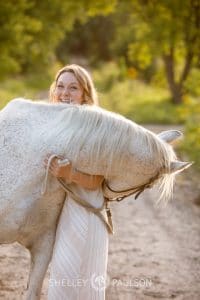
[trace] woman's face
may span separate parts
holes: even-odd
[[[83,89],[73,73],[69,72],[63,72],[59,77],[56,84],[53,94],[53,101],[56,102],[69,103],[78,104],[82,104],[84,99],[83,98]]]

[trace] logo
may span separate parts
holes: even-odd
[[[91,284],[92,288],[93,288],[98,291],[100,291],[105,290],[108,285],[109,285],[110,280],[108,276],[101,275],[97,275],[94,273],[91,278]]]

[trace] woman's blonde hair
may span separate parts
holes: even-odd
[[[55,77],[55,81],[51,84],[50,89],[49,97],[51,102],[53,102],[53,96],[54,92],[58,79],[60,75],[66,72],[69,72],[73,74],[76,78],[83,89],[83,104],[87,104],[91,105],[93,104],[98,105],[98,98],[97,93],[95,89],[94,84],[90,75],[87,70],[80,66],[75,64],[71,64],[66,66],[59,70]]]

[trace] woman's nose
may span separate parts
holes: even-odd
[[[70,93],[69,94],[69,89],[67,88],[65,88],[63,92],[64,96],[68,96]]]

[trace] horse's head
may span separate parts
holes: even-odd
[[[159,184],[161,191],[161,198],[168,200],[172,194],[174,177],[175,174],[189,167],[192,163],[178,161],[172,147],[168,144],[171,144],[182,136],[181,132],[174,130],[171,130],[162,132],[156,136],[147,131],[145,134],[147,139],[147,144],[144,143],[144,139],[129,142],[128,153],[126,153],[126,167],[122,168],[120,174],[116,172],[105,181],[103,187],[105,196],[110,199],[122,199],[127,196],[134,194],[136,197],[147,188],[152,188],[155,184]]]
[[[161,197],[165,198],[169,198],[172,192],[174,175],[179,172],[188,167],[190,163],[179,162],[176,157],[174,150],[170,144],[181,135],[178,131],[168,131],[157,135],[129,120],[121,116],[96,107],[80,106],[63,106],[63,111],[56,120],[57,126],[51,125],[50,139],[57,137],[57,142],[53,141],[53,144],[59,145],[59,152],[62,144],[64,150],[62,154],[71,160],[75,167],[84,173],[93,174],[99,174],[105,176],[104,187],[105,197],[114,198],[135,192],[136,193],[154,185],[155,183],[159,183],[161,187]]]

